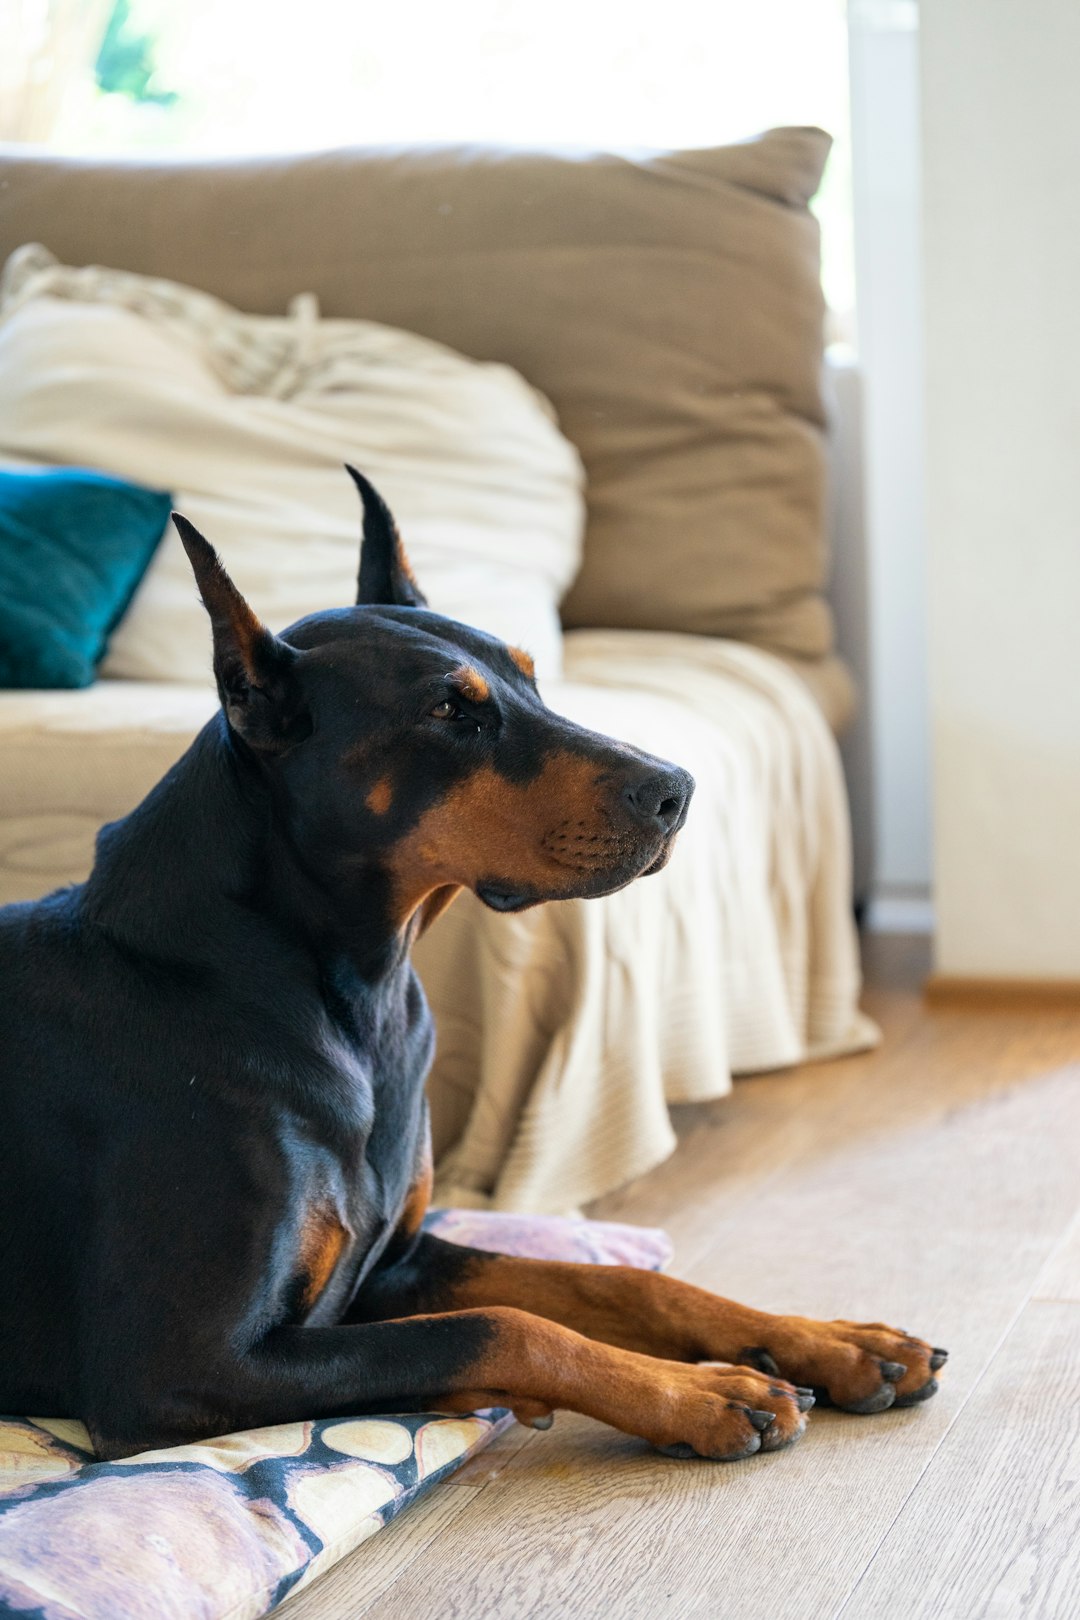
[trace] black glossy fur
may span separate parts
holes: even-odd
[[[498,640],[428,612],[407,568],[390,516],[370,486],[357,476],[366,505],[360,605],[310,616],[276,638],[258,624],[200,535],[179,522],[212,623],[221,710],[137,810],[101,832],[88,882],[0,914],[0,1411],[81,1417],[104,1457],[257,1424],[345,1412],[422,1406],[461,1381],[493,1331],[481,1310],[412,1322],[370,1322],[393,1311],[394,1278],[447,1275],[463,1263],[458,1251],[418,1235],[428,1153],[424,1085],[434,1045],[430,1017],[407,951],[432,902],[395,863],[415,829],[481,772],[512,791],[587,773],[609,819],[606,863],[552,865],[552,883],[538,884],[536,851],[521,849],[527,878],[508,860],[505,824],[487,856],[484,826],[460,826],[461,873],[452,848],[429,853],[443,901],[460,882],[501,910],[568,895],[605,893],[664,863],[694,786],[683,771],[577,728],[547,711],[521,664]],[[480,676],[479,695],[451,673],[463,667]]]

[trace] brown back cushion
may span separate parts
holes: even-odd
[[[97,262],[190,283],[255,313],[279,312],[297,291],[316,291],[325,315],[363,317],[420,332],[477,358],[508,361],[551,398],[588,471],[589,521],[584,566],[563,607],[566,624],[684,630],[729,635],[808,658],[829,650],[832,633],[824,601],[822,323],[817,224],[807,208],[828,153],[828,137],[816,129],[782,129],[741,145],[647,157],[558,155],[470,149],[353,150],[292,158],[169,163],[85,161],[7,151],[0,159],[0,255],[39,239],[66,263]]]

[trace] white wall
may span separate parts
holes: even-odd
[[[935,768],[937,968],[953,974],[1080,978],[1080,92],[1080,2],[1066,0],[923,0],[921,28],[927,401],[927,503],[931,598],[931,694]]]
[[[866,513],[869,572],[870,688],[868,695],[872,741],[875,844],[872,925],[929,927],[931,870],[930,788],[923,471],[922,311],[920,289],[920,194],[917,7],[913,0],[851,0],[848,8],[859,360],[863,376]]]

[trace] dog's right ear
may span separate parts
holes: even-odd
[[[313,726],[301,696],[295,668],[299,654],[263,625],[228,575],[214,548],[182,514],[173,511],[172,518],[185,549],[211,622],[213,641],[213,667],[222,706],[231,730],[255,751],[281,753],[309,735]]]

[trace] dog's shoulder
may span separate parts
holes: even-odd
[[[65,1003],[70,1004],[88,960],[79,912],[80,888],[72,887],[56,891],[43,899],[0,906],[0,1029],[0,1053],[9,1054],[20,1034],[32,1036],[41,1013],[61,1012]]]

